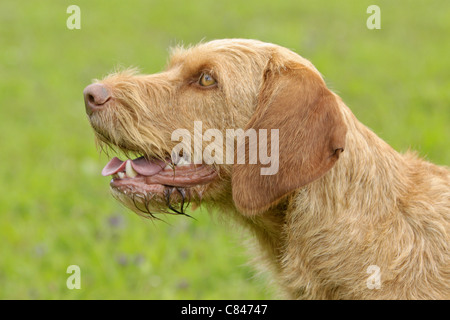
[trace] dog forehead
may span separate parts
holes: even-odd
[[[222,39],[199,44],[185,48],[181,46],[174,47],[170,51],[170,57],[168,65],[168,69],[181,66],[181,68],[195,70],[204,67],[205,69],[214,67],[219,68],[242,68],[246,66],[265,66],[269,57],[268,44],[254,40],[232,39]]]
[[[311,62],[289,49],[275,44],[262,42],[258,40],[246,39],[220,39],[204,43],[200,43],[196,45],[185,48],[181,46],[174,47],[170,51],[170,57],[168,65],[168,70],[176,67],[180,67],[187,73],[191,74],[203,70],[224,69],[228,71],[235,70],[244,71],[248,68],[248,71],[259,72],[263,71],[269,60],[281,66],[288,62],[294,62],[299,63],[310,69],[321,77],[320,73]]]
[[[215,54],[237,53],[243,55],[250,52],[254,53],[258,50],[262,51],[269,46],[274,46],[274,45],[262,42],[256,40],[238,39],[222,39],[206,42],[201,42],[195,45],[191,45],[187,47],[180,45],[170,48],[171,59],[176,63],[178,59],[182,59],[185,57],[190,55]]]

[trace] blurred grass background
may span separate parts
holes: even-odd
[[[138,66],[145,74],[161,71],[166,61],[168,47],[179,43],[189,44],[219,38],[254,38],[288,47],[311,60],[323,74],[329,86],[343,98],[359,119],[399,151],[414,149],[431,161],[445,165],[450,164],[450,1],[276,1],[258,0],[236,1],[30,1],[1,1],[0,9],[0,299],[269,299],[278,297],[266,282],[255,276],[242,245],[242,235],[239,230],[218,222],[205,212],[197,211],[192,214],[197,220],[175,217],[168,219],[169,224],[144,220],[123,208],[109,195],[108,180],[99,174],[107,159],[95,149],[93,135],[85,115],[82,90],[94,78],[103,77],[116,66]],[[73,263],[81,267],[81,290],[68,290],[66,268]],[[81,7],[81,30],[68,30],[66,9],[71,3]],[[381,30],[368,30],[366,9],[372,3],[381,7]]]

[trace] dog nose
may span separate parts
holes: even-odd
[[[110,91],[103,85],[99,83],[95,83],[87,86],[83,91],[86,110],[87,114],[90,115],[97,110],[102,109],[106,104],[106,102],[110,100],[111,96]]]

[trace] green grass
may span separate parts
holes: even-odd
[[[446,1],[376,1],[381,8],[382,30],[368,30],[366,9],[372,1],[174,1],[46,1],[2,1],[0,5],[0,112],[0,299],[269,299],[277,297],[269,286],[254,274],[242,245],[242,232],[216,221],[205,212],[193,212],[196,220],[174,217],[167,224],[145,220],[124,209],[108,193],[108,178],[101,177],[100,172],[107,159],[96,151],[92,133],[84,112],[82,90],[94,78],[100,78],[118,66],[137,66],[145,73],[158,72],[165,66],[168,46],[227,37],[254,38],[283,45],[310,59],[323,74],[331,88],[337,92],[352,109],[358,118],[399,151],[414,149],[431,161],[446,165],[450,164],[450,41],[450,3]],[[81,7],[81,30],[68,30],[66,7],[75,3]],[[80,265],[81,273],[81,290],[68,290],[66,268],[73,264]]]

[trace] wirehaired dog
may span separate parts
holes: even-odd
[[[253,233],[257,248],[258,264],[267,268],[289,298],[305,299],[450,299],[450,174],[447,168],[437,166],[420,159],[413,153],[400,154],[357,120],[341,98],[328,89],[321,75],[309,61],[283,47],[254,40],[224,39],[200,44],[186,49],[179,47],[173,49],[166,71],[150,75],[141,75],[131,71],[118,72],[88,86],[84,91],[86,110],[99,144],[123,151],[127,157],[137,158],[124,161],[114,157],[103,170],[103,175],[112,175],[111,190],[116,198],[137,213],[156,219],[160,213],[185,214],[188,203],[207,205],[237,221]],[[249,135],[238,137],[230,158],[234,163],[194,161],[185,157],[190,148],[186,142],[182,153],[176,148],[181,141],[173,139],[173,131],[184,127],[197,142],[198,136],[194,129],[194,121],[201,121],[203,134],[209,129],[224,133],[230,129],[235,129],[278,132],[278,141],[270,139],[265,147],[259,135],[252,142]],[[260,174],[268,165],[260,160],[239,162],[237,152],[241,146],[248,156],[254,149],[261,155],[261,145],[276,154],[277,170],[274,174]],[[211,149],[212,139],[202,139],[202,150]],[[215,159],[225,157],[216,148]],[[223,143],[215,135],[215,147]]]

